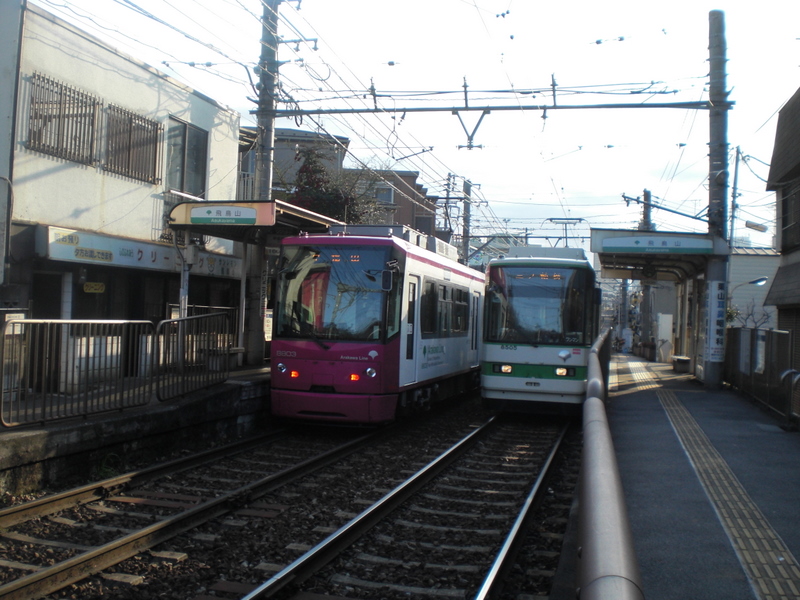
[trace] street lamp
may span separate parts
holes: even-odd
[[[729,295],[732,299],[733,292],[739,287],[746,285],[751,285],[762,286],[770,279],[766,276],[762,276],[753,280],[741,283],[735,286],[730,290]]]
[[[736,289],[745,285],[763,286],[769,279],[766,275],[752,280],[738,284],[728,291],[727,300],[726,319],[728,326],[738,317],[740,313],[739,309],[732,306],[731,305],[733,299],[733,295]]]

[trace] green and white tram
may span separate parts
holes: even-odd
[[[589,351],[598,334],[600,295],[594,270],[580,248],[515,248],[508,257],[492,260],[487,267],[481,369],[482,394],[485,405],[502,411],[517,411],[579,413],[585,397]]]

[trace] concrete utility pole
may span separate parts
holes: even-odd
[[[709,191],[708,230],[710,235],[715,237],[715,253],[708,261],[706,271],[705,323],[703,329],[705,339],[699,350],[698,360],[703,362],[703,380],[706,389],[718,389],[722,383],[722,366],[724,361],[725,335],[726,285],[728,254],[722,254],[720,249],[723,245],[727,251],[727,231],[726,204],[728,181],[727,113],[730,108],[726,86],[726,48],[724,15],[722,11],[715,10],[709,13],[710,86],[709,91],[710,111],[709,166]]]
[[[630,327],[630,322],[628,300],[628,289],[629,279],[623,279],[621,285],[620,303],[621,311],[621,317],[619,320],[618,333],[618,337],[623,338],[625,329]]]
[[[272,201],[271,189],[274,153],[275,94],[278,66],[277,55],[278,41],[277,32],[278,8],[282,0],[265,0],[263,6],[261,49],[259,64],[259,90],[257,114],[257,138],[255,180],[256,199],[260,201]]]
[[[256,158],[254,187],[256,200],[272,202],[271,186],[273,175],[275,119],[275,95],[278,67],[277,55],[278,41],[277,31],[278,21],[278,8],[282,0],[264,0],[263,7],[261,48],[258,69],[259,82],[257,116]],[[267,299],[266,295],[267,271],[263,241],[254,239],[243,244],[243,260],[248,286],[243,278],[240,290],[242,298],[246,297],[246,314],[250,316],[245,320],[245,314],[240,315],[241,337],[245,337],[246,359],[247,364],[262,364],[265,351],[264,322]]]
[[[471,216],[471,193],[472,183],[465,179],[463,186],[464,202],[463,225],[462,254],[463,252],[463,264],[467,265],[470,255],[470,238]]]
[[[640,307],[642,320],[641,325],[641,334],[640,341],[643,343],[650,343],[653,336],[652,317],[652,308],[651,295],[652,287],[648,280],[642,281],[642,299]],[[642,220],[637,228],[641,231],[654,231],[655,229],[651,217],[652,213],[651,192],[646,189],[643,192]],[[647,355],[648,360],[654,360],[654,356]]]

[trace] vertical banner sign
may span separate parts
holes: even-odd
[[[708,281],[707,286],[707,301],[708,323],[705,358],[706,362],[724,362],[724,350],[726,319],[726,283],[722,281]]]

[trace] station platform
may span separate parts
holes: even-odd
[[[138,459],[153,460],[183,448],[202,447],[215,440],[223,441],[253,435],[263,430],[268,420],[268,402],[270,369],[268,364],[262,367],[247,367],[230,370],[226,381],[211,388],[197,391],[175,400],[160,403],[154,396],[147,405],[119,410],[8,428],[0,426],[0,507],[5,494],[16,496],[40,489],[60,489],[91,477],[107,476],[132,469],[129,463]]]
[[[606,408],[621,477],[646,600],[771,600],[800,598],[800,456],[800,433],[789,428],[782,418],[734,390],[707,391],[692,375],[675,373],[671,364],[652,363],[637,357],[619,354],[613,356]]]

